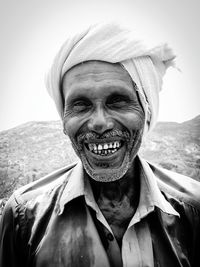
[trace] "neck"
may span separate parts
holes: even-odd
[[[139,196],[139,178],[138,180],[139,175],[136,161],[135,159],[131,167],[128,171],[121,179],[111,182],[98,182],[92,179],[90,179],[91,184],[96,202],[98,203],[99,199],[105,198],[111,200],[109,201],[121,202],[125,196],[127,198],[130,200],[131,205],[137,205],[137,201]]]
[[[105,217],[113,232],[117,241],[121,246],[121,241],[130,221],[134,214],[137,208],[138,204],[140,188],[139,173],[138,168],[135,159],[132,166],[126,174],[120,179],[116,181],[110,182],[104,183],[106,182],[98,182],[90,179],[95,199],[101,211]]]

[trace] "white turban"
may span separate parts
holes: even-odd
[[[155,45],[151,45],[143,40],[138,39],[134,31],[115,23],[111,22],[112,23],[101,23],[93,25],[69,37],[63,45],[55,58],[47,77],[47,88],[50,95],[54,101],[61,118],[63,118],[64,110],[64,106],[62,94],[62,79],[65,73],[72,67],[82,62],[92,60],[98,60],[113,63],[120,63],[128,72],[132,79],[137,85],[139,95],[145,114],[146,122],[145,127],[148,132],[155,124],[158,116],[159,100],[159,92],[162,87],[162,79],[167,67],[174,65],[174,60],[175,56],[171,48],[170,49],[166,43]]]

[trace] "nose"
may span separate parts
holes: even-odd
[[[91,116],[88,122],[88,129],[97,133],[100,134],[104,133],[105,131],[113,129],[114,124],[111,118],[105,114],[105,111],[101,108],[99,107]]]

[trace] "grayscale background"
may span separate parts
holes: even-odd
[[[140,32],[148,35],[152,40],[167,41],[175,49],[177,56],[177,66],[179,70],[170,68],[166,74],[162,91],[160,95],[160,108],[159,123],[154,131],[143,145],[141,152],[145,158],[167,168],[187,175],[200,181],[200,90],[199,86],[200,80],[200,4],[199,0],[100,0],[0,0],[0,215],[3,204],[1,199],[7,199],[15,189],[75,160],[76,158],[68,139],[62,134],[62,126],[52,100],[47,93],[44,82],[44,78],[53,58],[68,34],[81,27],[97,20],[116,19],[128,24]]]
[[[199,54],[200,40],[200,23],[199,19],[200,9],[200,2],[196,0],[150,0],[87,0],[81,1],[73,0],[0,0],[0,123],[0,130],[5,130],[25,122],[35,120],[55,120],[59,119],[54,106],[45,89],[44,77],[56,52],[71,31],[92,21],[116,18],[126,22],[136,28],[147,33],[154,39],[167,41],[175,50],[178,56],[178,66],[182,71],[169,70],[161,97],[161,104],[159,120],[183,122],[200,114],[200,107],[199,103],[200,95],[199,85],[200,81],[200,58]]]

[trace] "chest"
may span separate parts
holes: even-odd
[[[125,196],[121,201],[110,200],[105,198],[104,199],[100,199],[98,202],[99,207],[107,221],[111,228],[114,234],[116,239],[121,243],[121,241],[130,221],[133,216],[135,212],[135,207],[131,204],[129,199]]]
[[[122,261],[125,266],[153,266],[184,266],[180,264],[187,260],[187,253],[183,251],[185,242],[181,242],[181,247],[175,242],[178,238],[177,234],[186,232],[182,228],[178,227],[174,233],[170,232],[165,224],[161,224],[153,218],[149,218],[149,223],[141,222],[135,225],[134,229],[128,229],[129,233],[123,241],[124,241],[120,251],[115,240],[110,241],[105,245],[102,239],[102,234],[97,228],[91,212],[86,206],[79,203],[74,202],[74,205],[66,207],[62,215],[58,215],[54,212],[50,219],[44,236],[40,234],[39,228],[35,231],[31,246],[36,247],[30,253],[33,257],[27,266],[37,266],[60,267],[64,266],[99,267],[121,266],[118,262]],[[130,212],[127,211],[123,213],[117,206],[113,206],[113,215],[110,210],[109,205],[104,207],[104,211],[116,237],[120,239],[123,235],[122,233],[127,227],[122,226],[123,222],[123,217],[117,218],[120,214],[126,215],[124,218],[132,217]],[[172,228],[178,225],[176,221],[170,220]],[[117,263],[113,265],[109,263],[112,261]],[[153,260],[153,251],[155,251],[155,257]],[[125,204],[121,205],[125,209]],[[163,219],[166,223],[166,218]]]
[[[27,266],[33,266],[42,267],[46,266],[51,267],[62,267],[66,266],[73,267],[77,266],[86,267],[109,267],[109,261],[106,252],[102,246],[99,235],[89,211],[86,206],[79,203],[74,202],[74,205],[65,208],[63,214],[59,216],[55,213],[51,217],[45,234],[37,245],[36,250],[30,254],[34,255],[33,257]],[[39,242],[35,232],[35,238],[33,239],[32,247],[34,242]]]

